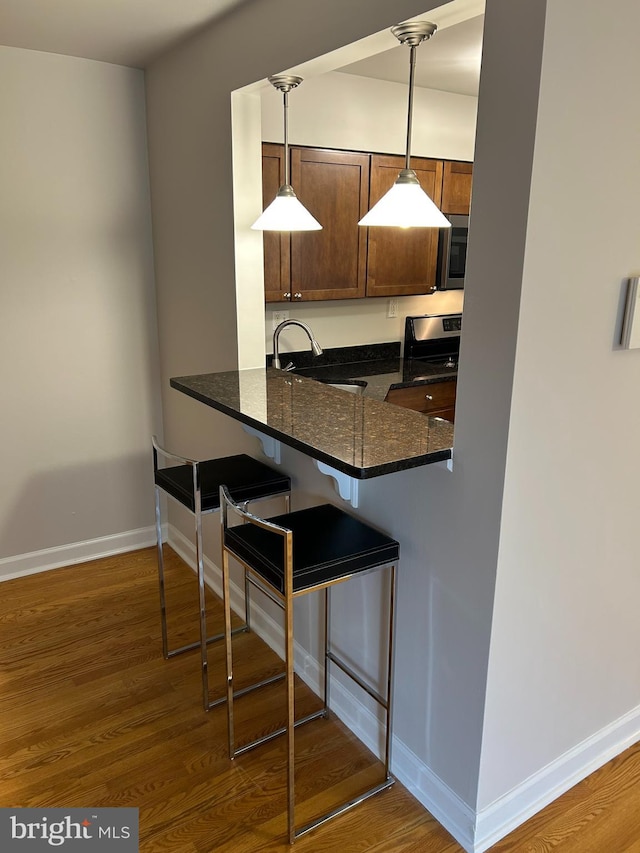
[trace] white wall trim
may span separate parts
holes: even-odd
[[[0,559],[0,582],[55,569],[135,550],[154,545],[156,541],[155,526],[150,526],[112,535],[54,547]]]
[[[533,775],[497,801],[477,813],[456,794],[395,735],[393,738],[392,771],[396,777],[456,840],[469,853],[483,853],[561,795],[640,739],[640,705],[584,741]],[[375,753],[379,733],[376,719],[354,696],[339,685],[335,686],[332,678],[332,708],[351,730]]]
[[[474,853],[474,836],[475,814],[472,808],[467,804],[400,740],[394,736],[393,743],[392,769],[395,776],[410,792],[457,841],[469,853]]]
[[[640,705],[574,747],[530,777],[511,791],[487,807],[479,811],[476,818],[475,845],[472,853],[482,853],[547,805],[640,739]]]

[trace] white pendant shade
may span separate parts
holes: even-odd
[[[281,187],[273,202],[268,206],[251,227],[253,230],[270,231],[304,231],[321,230],[322,226],[309,212],[298,199],[290,186]]]
[[[407,228],[414,227],[443,228],[451,227],[451,223],[422,188],[417,180],[408,182],[403,179],[403,172],[400,178],[391,188],[371,209],[360,221],[358,225],[367,226],[381,226]]]

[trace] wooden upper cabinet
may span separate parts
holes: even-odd
[[[387,227],[369,227],[368,232],[368,260],[366,296],[395,296],[430,293],[436,288],[437,249],[439,229],[421,228],[406,229]],[[393,185],[405,163],[404,158],[399,156],[372,155],[371,162],[370,208]],[[422,187],[439,207],[440,206],[442,181],[442,161],[423,158],[412,158],[411,167],[416,173]]]
[[[359,227],[357,223],[367,210],[370,156],[366,154],[319,149],[310,149],[291,147],[291,183],[299,199],[323,227],[321,231],[293,232],[291,236],[291,283],[292,301],[355,298],[365,296],[366,260],[366,230]]]
[[[267,302],[290,301],[290,233],[265,232],[263,235],[265,297]],[[284,182],[284,149],[282,145],[262,143],[262,183],[263,209],[273,201],[279,188]]]
[[[407,229],[380,227],[363,228],[357,224],[371,206],[393,185],[405,163],[404,157],[291,146],[290,181],[299,199],[323,227],[321,231],[284,233],[263,232],[265,296],[267,302],[326,300],[378,296],[383,297],[431,293],[435,289],[439,230],[422,228]],[[423,188],[445,214],[469,214],[473,163],[413,157],[411,163]],[[284,180],[284,153],[282,144],[263,143],[263,206],[270,204]]]
[[[468,162],[444,161],[442,200],[441,210],[446,214],[469,214],[470,210],[472,183],[472,176],[473,164]]]

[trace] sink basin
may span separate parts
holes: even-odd
[[[367,382],[363,380],[353,380],[345,379],[334,381],[327,379],[320,379],[319,381],[336,388],[353,393],[362,394],[367,385]]]

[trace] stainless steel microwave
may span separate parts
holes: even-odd
[[[437,290],[463,289],[464,285],[466,262],[469,215],[448,215],[452,227],[440,231],[438,247],[437,282]]]

